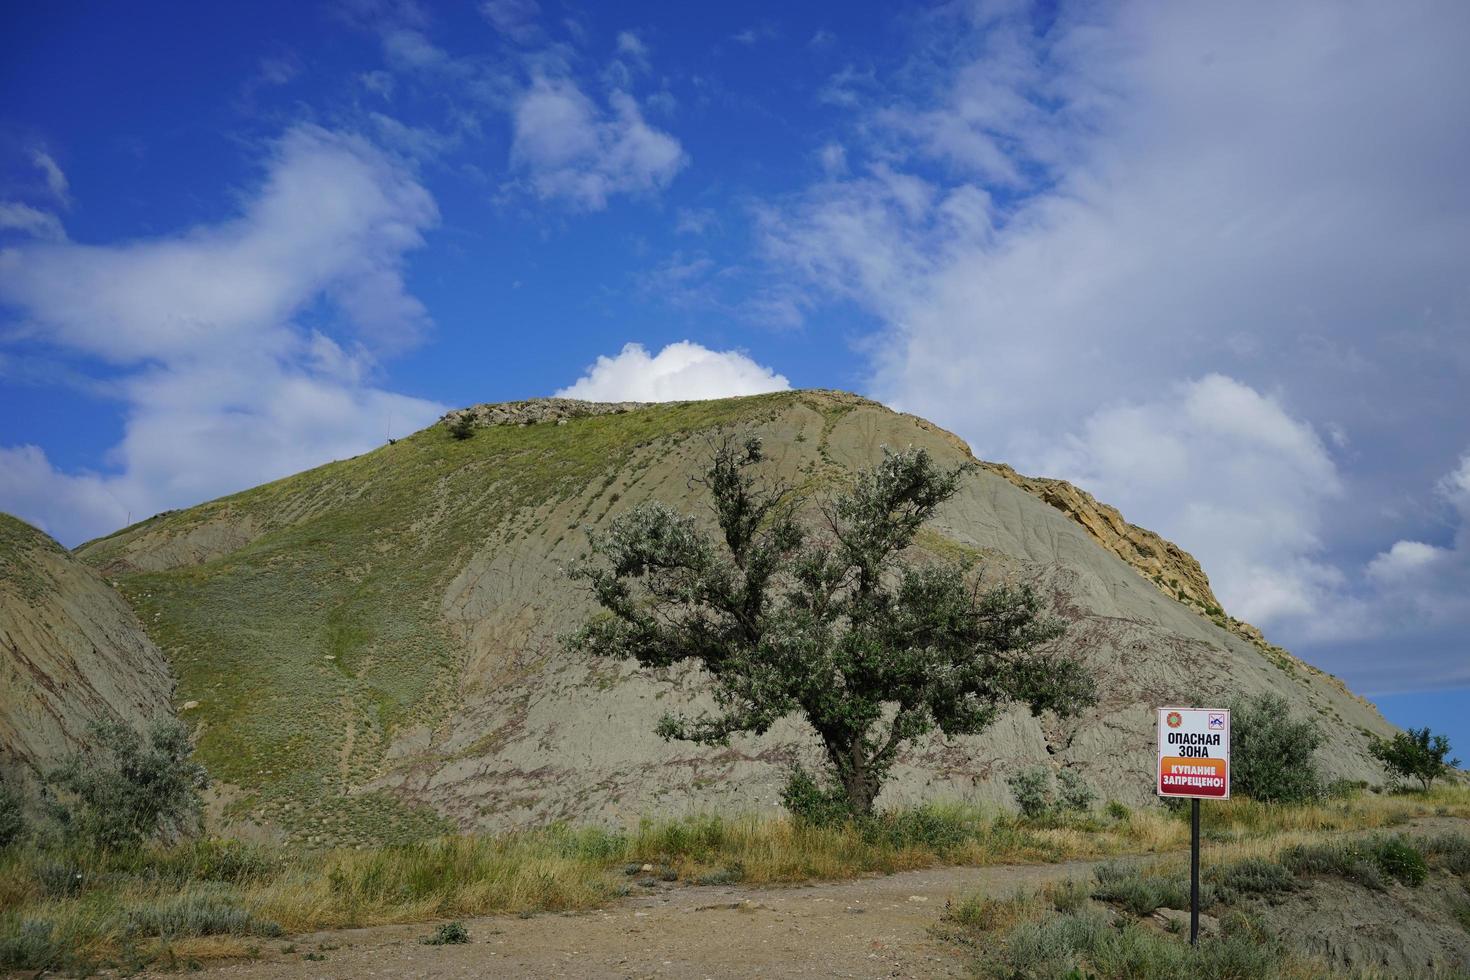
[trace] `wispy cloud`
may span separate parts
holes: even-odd
[[[1393,496],[1424,491],[1470,440],[1463,393],[1470,364],[1463,258],[1470,246],[1470,188],[1459,175],[1470,152],[1470,99],[1459,54],[1470,39],[1470,10],[1458,4],[1344,7],[1313,3],[1219,8],[1140,4],[1067,9],[1041,34],[1028,16],[992,7],[937,12],[902,70],[888,78],[849,68],[832,77],[821,98],[855,112],[845,143],[850,176],[835,171],[803,192],[759,209],[761,238],[778,280],[799,282],[869,309],[887,325],[875,342],[874,391],[884,399],[957,428],[983,454],[1079,481],[1198,554],[1231,610],[1255,616],[1288,643],[1326,643],[1327,626],[1366,604],[1378,612],[1359,623],[1379,636],[1400,620],[1381,605],[1384,579],[1444,556],[1404,547],[1365,572],[1361,559],[1404,535],[1385,514]],[[1330,666],[1367,676],[1370,656],[1338,652]],[[1441,653],[1396,682],[1411,684],[1447,667]]]
[[[589,210],[602,210],[611,195],[622,193],[646,193],[665,187],[688,161],[678,139],[646,123],[635,99],[623,91],[610,92],[606,110],[596,104],[570,79],[537,78],[520,98],[514,113],[514,138],[511,151],[511,164],[524,175],[536,194],[545,199],[560,199]]]

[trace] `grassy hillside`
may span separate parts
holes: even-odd
[[[87,562],[109,569],[179,674],[179,703],[195,703],[183,715],[200,729],[199,756],[217,777],[248,791],[231,802],[232,813],[259,813],[301,835],[348,843],[414,838],[443,828],[431,810],[406,808],[385,792],[341,795],[371,778],[393,732],[415,725],[435,725],[454,707],[464,657],[439,613],[442,593],[490,533],[524,512],[571,496],[627,470],[637,448],[769,410],[778,398],[694,403],[552,424],[483,428],[472,439],[458,440],[437,425],[386,447],[134,527],[81,549]],[[129,571],[127,544],[152,536],[203,536],[220,526],[255,528],[255,539],[223,556],[196,565],[145,572]]]
[[[773,477],[819,490],[878,457],[881,445],[924,445],[946,466],[973,462],[962,441],[924,422],[840,392],[791,392],[741,399],[651,406],[538,424],[483,426],[459,441],[441,424],[372,452],[134,526],[79,549],[82,557],[116,582],[179,677],[176,705],[199,732],[199,755],[225,786],[219,816],[313,843],[346,845],[419,838],[446,828],[515,828],[558,819],[615,821],[717,808],[772,809],[788,762],[810,748],[808,735],[795,723],[720,750],[665,743],[653,736],[653,721],[672,702],[698,702],[699,678],[676,670],[654,678],[570,656],[557,641],[589,608],[562,570],[585,543],[585,530],[642,501],[658,500],[687,513],[705,512],[697,476],[713,429],[733,426],[765,438]],[[1066,638],[1102,679],[1103,702],[1092,715],[1068,724],[1013,712],[984,737],[926,745],[903,758],[886,800],[909,803],[939,795],[1005,801],[1004,777],[1021,765],[1066,763],[1084,770],[1102,795],[1141,801],[1151,790],[1143,773],[1151,756],[1152,704],[1278,689],[1344,734],[1331,743],[1330,769],[1357,779],[1374,778],[1361,753],[1366,732],[1389,730],[1375,711],[1319,676],[1289,669],[1156,588],[1059,511],[992,473],[972,467],[960,492],[919,539],[921,553],[1035,581],[1072,627]]]

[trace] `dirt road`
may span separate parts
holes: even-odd
[[[948,898],[982,888],[1006,896],[1016,888],[1087,872],[1092,863],[933,869],[851,881],[776,888],[676,887],[622,901],[608,909],[572,914],[467,919],[468,945],[427,946],[417,941],[434,930],[426,924],[329,932],[264,943],[260,961],[214,967],[209,973],[230,978],[451,978],[494,977],[599,978],[958,977],[968,975],[958,952],[928,938],[928,928],[939,920]]]

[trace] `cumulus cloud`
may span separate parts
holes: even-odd
[[[641,344],[629,343],[615,356],[600,356],[583,377],[570,386],[557,391],[556,396],[596,401],[669,401],[710,399],[788,390],[791,386],[786,378],[737,351],[713,351],[693,342],[683,341],[670,344],[653,356]]]
[[[858,303],[885,324],[873,343],[875,395],[960,430],[983,455],[1077,479],[1129,515],[1195,551],[1234,613],[1256,615],[1278,640],[1305,645],[1332,668],[1365,672],[1370,658],[1327,647],[1334,623],[1350,622],[1386,637],[1385,579],[1439,554],[1383,545],[1397,539],[1443,550],[1427,506],[1402,503],[1430,486],[1470,438],[1463,393],[1470,384],[1470,304],[1463,289],[1463,256],[1470,247],[1470,189],[1460,175],[1470,151],[1470,89],[1463,85],[1462,49],[1470,39],[1470,8],[1452,3],[1398,6],[1316,3],[1214,7],[1130,3],[1064,9],[1042,34],[1030,17],[993,4],[934,12],[903,71],[882,80],[848,69],[833,78],[821,98],[856,113],[846,146],[849,169],[757,211],[765,252],[780,277],[816,286],[832,299]],[[1397,683],[1420,683],[1445,666],[1443,657]],[[1387,552],[1370,573],[1364,556]]]
[[[125,436],[109,455],[113,469],[96,475],[59,472],[35,447],[8,447],[0,506],[42,525],[68,543],[114,529],[123,513],[136,518],[255,484],[380,444],[390,431],[403,434],[432,420],[442,407],[374,387],[377,358],[415,343],[429,325],[427,314],[402,281],[404,257],[438,219],[433,199],[410,175],[358,137],[303,126],[287,133],[271,148],[264,181],[235,219],[154,239],[104,246],[37,242],[0,251],[0,300],[23,311],[22,330],[34,342],[111,362],[126,372],[114,386],[127,402]],[[313,329],[298,321],[310,308]]]
[[[1115,405],[1093,412],[1040,461],[1041,470],[1085,486],[1106,501],[1126,501],[1131,520],[1137,512],[1211,560],[1207,567],[1225,607],[1250,622],[1270,622],[1319,610],[1341,584],[1341,574],[1321,561],[1324,506],[1343,492],[1335,464],[1311,425],[1290,416],[1279,403],[1236,380],[1217,374],[1172,385],[1152,398]]]
[[[610,92],[606,111],[597,105],[569,78],[536,78],[516,103],[513,123],[512,166],[525,174],[535,192],[544,199],[558,198],[588,210],[601,210],[613,194],[649,192],[666,187],[688,160],[677,138],[646,123],[634,97],[619,89]]]

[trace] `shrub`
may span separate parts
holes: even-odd
[[[1458,833],[1445,833],[1422,839],[1419,844],[1426,857],[1433,858],[1436,864],[1452,874],[1463,876],[1470,875],[1470,838]]]
[[[1138,867],[1107,862],[1095,869],[1096,886],[1091,894],[1093,898],[1118,904],[1128,911],[1139,916],[1147,915],[1159,908],[1188,908],[1190,903],[1190,882],[1183,875],[1160,875],[1146,874]],[[1201,882],[1201,906],[1208,906],[1214,902],[1213,888],[1206,882]]]
[[[1376,839],[1370,844],[1372,856],[1379,867],[1384,873],[1410,887],[1418,887],[1426,881],[1428,872],[1424,856],[1404,836]]]
[[[1239,932],[1201,940],[1198,946],[1191,946],[1171,937],[1159,935],[1129,921],[1116,927],[1103,915],[1084,911],[1043,921],[1023,923],[1008,933],[1002,955],[1004,963],[999,975],[1023,977],[1090,977],[1099,980],[1226,980],[1264,980],[1281,976],[1285,952],[1280,943]]]
[[[462,922],[454,921],[447,923],[441,924],[432,935],[422,938],[420,942],[426,945],[440,945],[465,944],[469,942],[468,932]]]
[[[1427,879],[1427,865],[1423,853],[1405,836],[1375,838],[1360,842],[1334,842],[1315,845],[1299,845],[1282,851],[1280,862],[1297,875],[1319,874],[1339,877],[1378,891],[1386,890],[1388,877],[1411,887],[1417,887]]]
[[[113,721],[98,723],[90,732],[95,748],[75,755],[46,778],[49,785],[61,795],[57,813],[68,836],[99,849],[123,849],[158,835],[171,840],[198,829],[202,806],[200,791],[209,785],[206,769],[190,760],[191,748],[186,728],[177,720],[163,719],[151,726],[146,742],[132,728]]]
[[[474,436],[476,427],[474,416],[468,412],[464,412],[453,420],[448,427],[453,438],[457,440],[466,440]]]
[[[1426,793],[1435,779],[1444,776],[1460,764],[1460,760],[1447,758],[1451,747],[1446,735],[1433,735],[1427,726],[1418,730],[1411,728],[1395,734],[1391,740],[1374,738],[1370,746],[1370,754],[1382,763],[1386,771],[1394,778],[1417,780]]]
[[[1031,819],[1065,815],[1069,813],[1086,813],[1096,800],[1096,794],[1080,775],[1069,769],[1060,769],[1055,776],[1056,790],[1052,787],[1053,778],[1049,770],[1042,765],[1014,772],[1007,780],[1022,816]]]
[[[1253,698],[1235,701],[1231,706],[1232,784],[1234,790],[1261,802],[1303,802],[1321,797],[1324,786],[1315,756],[1323,735],[1311,719],[1292,720],[1287,700],[1280,695],[1264,694]]]
[[[249,935],[280,936],[283,931],[279,925],[271,921],[258,919],[248,910],[226,895],[215,892],[198,892],[177,896],[131,910],[128,916],[128,930],[137,934],[167,937],[222,935]]]
[[[1049,812],[1052,806],[1052,798],[1049,774],[1045,768],[1040,766],[1017,771],[1007,778],[1007,784],[1010,788],[1022,816],[1033,819],[1042,817]]]
[[[1280,863],[1260,858],[1249,858],[1228,864],[1214,866],[1206,870],[1204,878],[1213,886],[1214,893],[1219,901],[1229,904],[1243,896],[1294,892],[1301,886],[1291,871]]]
[[[1116,800],[1110,800],[1106,806],[1105,811],[1108,817],[1117,821],[1124,821],[1130,818],[1131,812],[1126,805]]]
[[[840,787],[824,787],[817,783],[804,768],[797,766],[790,775],[782,793],[782,804],[798,822],[816,826],[831,826],[841,824],[854,818],[855,814],[846,793]]]
[[[20,793],[7,783],[0,782],[0,850],[21,839],[25,829],[25,822]]]
[[[65,965],[69,944],[58,935],[53,923],[45,920],[13,917],[0,921],[0,969],[43,971]]]
[[[1098,798],[1093,790],[1079,774],[1072,770],[1064,768],[1057,772],[1058,796],[1058,806],[1064,810],[1074,812],[1087,812]]]

